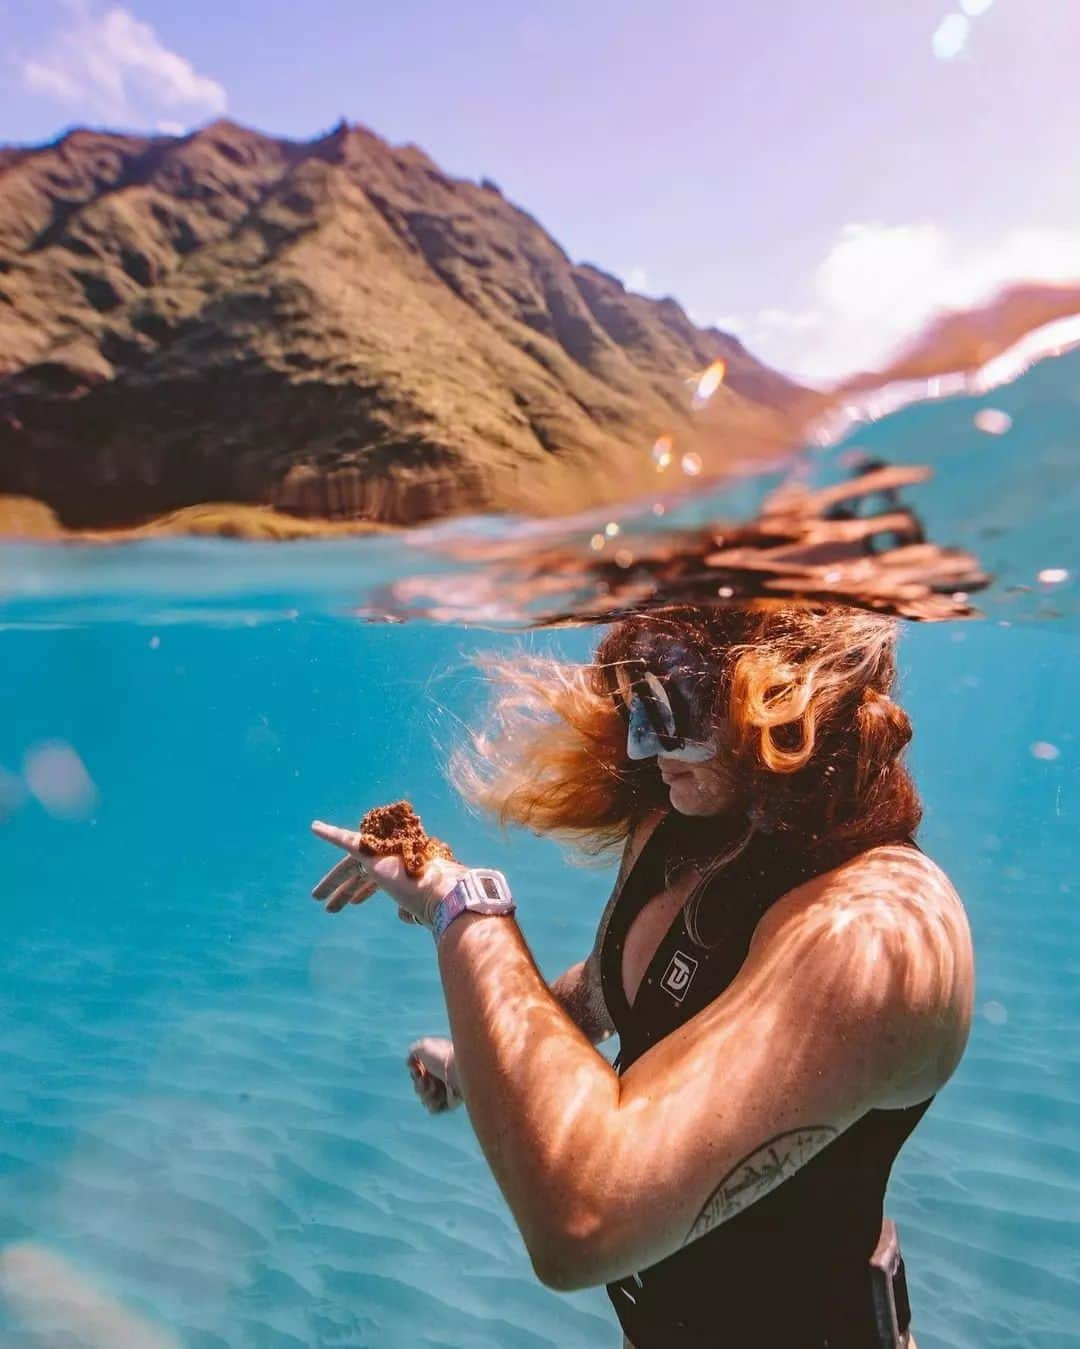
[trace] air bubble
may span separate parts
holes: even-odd
[[[973,422],[976,428],[986,434],[999,436],[1007,433],[1012,427],[1012,419],[1009,414],[999,409],[991,408],[984,408],[977,412],[973,418]]]

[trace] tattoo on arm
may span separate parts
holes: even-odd
[[[798,1170],[823,1148],[840,1131],[830,1126],[810,1126],[776,1135],[737,1164],[724,1178],[708,1200],[692,1226],[683,1244],[688,1245],[757,1201]]]

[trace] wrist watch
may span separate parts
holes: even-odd
[[[513,913],[516,907],[504,875],[496,869],[474,868],[465,872],[445,897],[433,907],[432,930],[436,946],[452,921],[466,911],[487,915],[505,915]]]

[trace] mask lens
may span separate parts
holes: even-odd
[[[644,702],[655,731],[662,737],[677,738],[677,731],[674,713],[667,693],[659,678],[646,670],[637,691],[639,699]]]
[[[635,761],[653,757],[665,751],[650,721],[643,702],[635,695],[632,699],[628,726],[626,748],[628,758]]]
[[[627,720],[627,754],[633,761],[660,755],[687,762],[703,762],[715,756],[716,748],[714,741],[694,738],[689,734],[691,728],[692,689],[678,676],[665,678],[648,669],[642,659],[614,663],[609,669],[614,677],[609,684]],[[673,696],[680,710],[678,718],[672,703]]]

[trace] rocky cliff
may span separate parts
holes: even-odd
[[[779,446],[802,390],[752,358],[733,336],[694,327],[675,301],[643,298],[593,266],[575,265],[541,227],[492,185],[449,178],[417,147],[393,147],[363,128],[343,125],[312,143],[286,142],[222,121],[185,138],[134,136],[79,130],[42,149],[0,149],[0,492],[45,501],[68,527],[123,527],[197,503],[239,501],[307,517],[408,522],[465,509],[562,511],[649,489],[658,477],[649,450],[659,432],[674,434],[676,449],[699,448],[705,423],[691,413],[686,382],[719,358],[727,372],[707,411],[709,446],[743,454]]]

